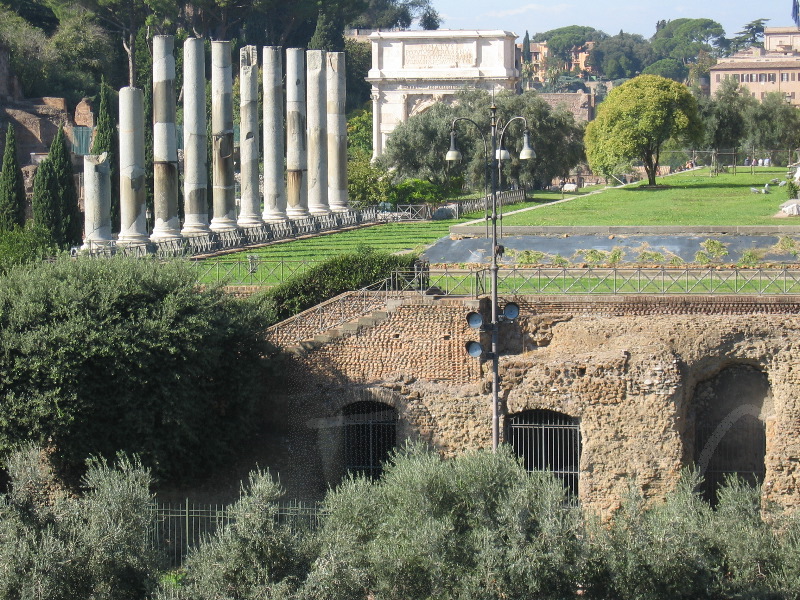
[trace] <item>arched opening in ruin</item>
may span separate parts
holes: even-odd
[[[373,479],[380,477],[384,463],[388,458],[391,451],[396,445],[397,416],[395,408],[383,403],[372,401],[360,401],[346,405],[343,409],[343,452],[346,471],[355,475],[363,475]]]
[[[754,485],[760,485],[764,481],[766,442],[765,415],[772,411],[772,401],[769,382],[766,374],[750,365],[736,364],[724,368],[714,376],[699,383],[695,389],[693,401],[695,417],[695,428],[694,459],[696,467],[704,479],[700,489],[702,496],[714,506],[717,502],[717,492],[729,476],[736,476]]]
[[[525,411],[509,416],[506,437],[517,455],[523,459],[527,471],[548,470],[561,480],[571,496],[577,497],[578,493],[581,441],[578,419],[556,411],[538,409]]]

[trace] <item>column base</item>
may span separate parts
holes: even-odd
[[[263,221],[261,217],[257,215],[240,215],[237,221],[238,228],[244,228],[257,227],[263,224]]]
[[[219,232],[235,230],[239,228],[235,220],[228,218],[216,218],[216,217],[212,219],[210,226],[210,230],[214,232]]]

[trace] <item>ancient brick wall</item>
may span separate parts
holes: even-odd
[[[800,299],[744,297],[601,297],[595,298],[521,297],[522,315],[518,322],[501,326],[501,413],[505,416],[533,409],[549,409],[579,419],[582,442],[579,495],[584,505],[603,514],[616,507],[632,481],[649,497],[657,498],[673,487],[682,469],[696,461],[695,427],[700,404],[696,396],[702,384],[730,369],[738,368],[765,373],[770,393],[757,414],[766,431],[764,491],[767,498],[792,507],[800,505],[800,404],[796,392],[800,378]],[[476,301],[409,299],[378,324],[338,336],[303,355],[288,357],[285,369],[288,381],[279,426],[286,430],[286,462],[280,469],[283,481],[293,494],[318,495],[341,478],[341,409],[352,401],[374,399],[397,410],[399,442],[408,438],[428,441],[447,457],[465,450],[491,446],[491,362],[467,357],[464,342],[486,336],[466,327],[464,317]]]

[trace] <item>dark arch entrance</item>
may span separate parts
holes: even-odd
[[[766,431],[763,416],[766,403],[771,402],[769,381],[766,374],[748,365],[739,364],[725,368],[715,376],[698,384],[694,393],[695,428],[694,461],[704,480],[700,490],[704,498],[714,506],[717,501],[717,491],[728,476],[734,475],[754,485],[762,485],[765,474]]]
[[[396,432],[397,418],[395,408],[383,403],[372,401],[360,401],[345,406],[343,410],[344,424],[344,447],[345,469],[350,473],[376,479],[381,475],[383,464],[396,444]]]
[[[526,411],[512,415],[508,418],[507,434],[506,438],[518,456],[523,459],[527,471],[549,470],[562,482],[572,496],[577,497],[578,493],[581,440],[578,419],[555,411],[537,409]]]

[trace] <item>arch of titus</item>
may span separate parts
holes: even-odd
[[[506,31],[436,30],[431,31],[375,32],[369,36],[372,48],[372,66],[366,79],[372,86],[373,118],[373,157],[381,156],[389,135],[397,125],[406,121],[409,116],[422,112],[438,101],[447,100],[466,87],[486,89],[490,91],[514,90],[519,79],[516,56],[516,34]]]

